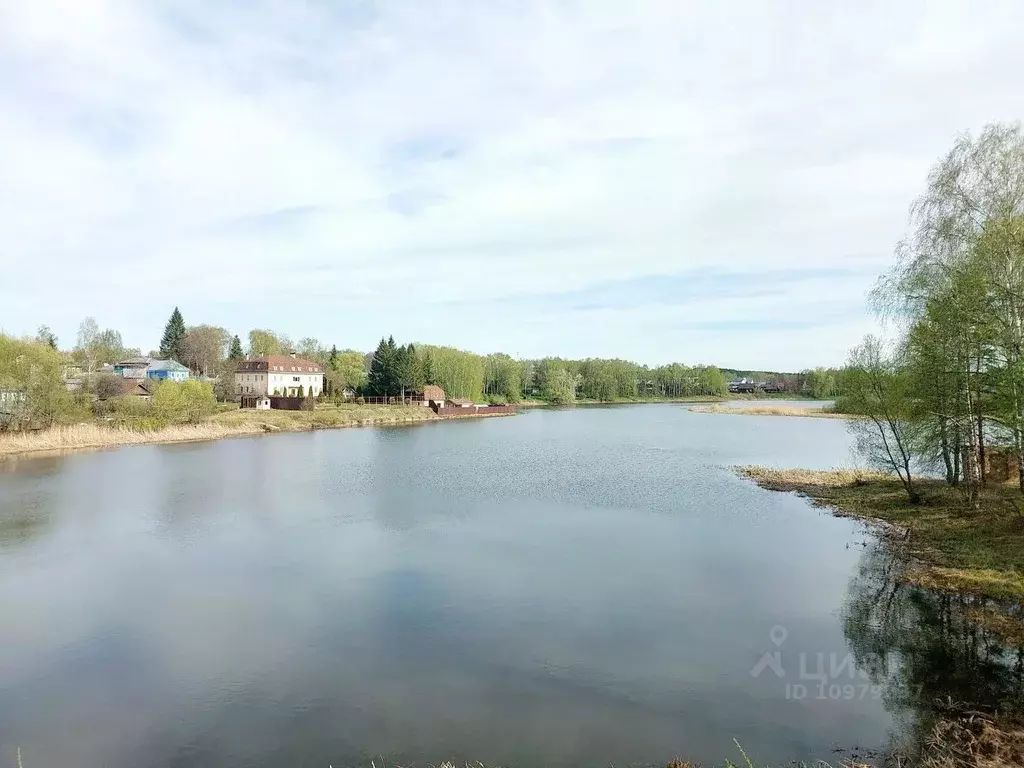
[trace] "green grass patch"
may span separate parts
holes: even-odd
[[[393,424],[428,421],[438,419],[432,410],[426,407],[397,405],[319,404],[311,411],[237,409],[213,415],[212,422],[232,427],[248,425],[259,425],[267,431],[296,431],[376,424]]]

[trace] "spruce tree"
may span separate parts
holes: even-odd
[[[397,351],[393,337],[386,341],[382,338],[373,356],[367,382],[367,389],[370,395],[384,397],[394,391],[395,369]]]
[[[230,345],[228,358],[231,360],[240,360],[244,355],[240,339],[238,335],[234,335],[231,341]]]
[[[332,345],[332,346],[327,362],[328,368],[333,371],[337,371],[337,361],[338,353],[336,345]]]
[[[179,360],[180,352],[180,345],[186,331],[183,318],[177,306],[176,306],[166,326],[160,345],[160,353],[163,358]]]

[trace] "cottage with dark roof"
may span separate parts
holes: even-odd
[[[235,393],[241,395],[319,396],[324,391],[324,370],[321,364],[291,355],[271,355],[243,360],[238,365],[235,375]]]

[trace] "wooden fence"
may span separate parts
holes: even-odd
[[[513,414],[517,411],[514,407],[506,405],[496,405],[494,406],[447,407],[437,409],[436,412],[439,416],[450,418],[455,418],[463,416]]]

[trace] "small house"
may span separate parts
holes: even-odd
[[[130,379],[143,379],[147,377],[147,368],[154,362],[153,358],[145,357],[137,357],[119,361],[113,364],[113,373],[118,376]]]
[[[145,370],[145,378],[160,381],[170,381],[181,382],[187,380],[190,374],[188,368],[174,360],[154,360],[150,362]]]
[[[27,401],[26,393],[19,389],[9,389],[0,388],[0,413],[6,413],[10,414],[20,409]]]
[[[731,393],[754,393],[758,385],[750,379],[744,378],[738,380],[734,380],[728,383],[728,391]]]
[[[153,385],[144,379],[140,380],[133,378],[124,378],[118,382],[120,387],[119,397],[132,397],[144,400],[151,400]]]
[[[450,398],[447,402],[447,407],[469,408],[473,407],[473,400],[466,398]]]
[[[444,391],[440,386],[431,384],[425,386],[423,392],[422,405],[433,408],[435,411],[439,408],[444,407],[446,400],[446,395]]]

